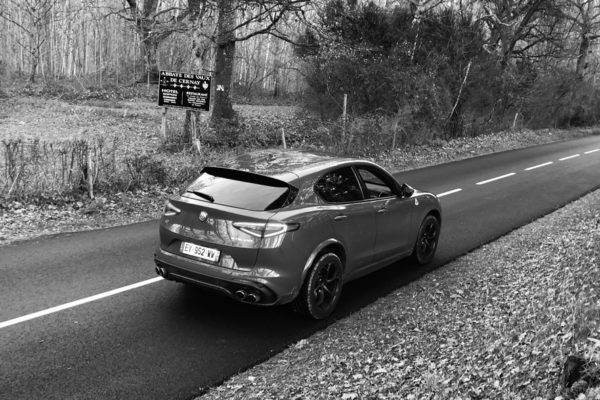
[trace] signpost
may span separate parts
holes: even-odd
[[[158,106],[164,107],[162,122],[162,127],[163,137],[166,137],[166,119],[167,107],[182,108],[196,110],[209,111],[210,104],[211,82],[211,76],[196,74],[178,72],[160,71],[159,76],[159,87]]]
[[[158,105],[165,107],[181,107],[209,111],[210,101],[210,96],[211,76],[176,72],[160,71],[159,90],[159,94]]]

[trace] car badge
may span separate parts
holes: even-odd
[[[199,220],[203,222],[207,220],[208,215],[206,211],[201,211],[203,212],[200,212],[199,216]]]
[[[415,198],[415,206],[418,206],[419,204],[419,202],[417,198]]]

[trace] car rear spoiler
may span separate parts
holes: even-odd
[[[213,176],[242,181],[268,186],[277,187],[284,187],[294,189],[293,186],[285,182],[271,177],[250,172],[218,167],[206,167],[200,172],[205,172]]]

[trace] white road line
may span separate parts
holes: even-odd
[[[0,329],[3,328],[30,320],[61,311],[70,308],[111,296],[163,280],[162,276],[150,279],[102,293],[67,303],[40,311],[2,322],[0,322]]]
[[[534,170],[535,169],[549,165],[550,165],[554,163],[551,161],[549,162],[548,162],[537,165],[524,169],[526,171]]]
[[[580,156],[580,154],[574,154],[576,155],[567,156],[569,157],[560,158],[559,161],[564,161],[570,159],[575,158]]]
[[[590,151],[585,152],[584,154],[587,154],[585,155],[593,153],[600,151],[600,147],[599,149],[595,149]]]
[[[516,173],[512,172],[514,173],[511,173],[500,176],[476,183],[476,185],[481,185],[485,184],[508,177],[515,175]]]
[[[461,188],[457,188],[449,191],[438,194],[437,195],[438,198],[441,197],[452,194],[462,191],[462,189]]]

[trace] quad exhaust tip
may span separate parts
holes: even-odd
[[[238,301],[252,304],[257,303],[261,301],[262,297],[260,293],[252,289],[249,291],[245,289],[239,289],[234,292],[234,296]],[[169,272],[160,264],[155,266],[155,271],[157,274],[165,279],[169,279]]]

